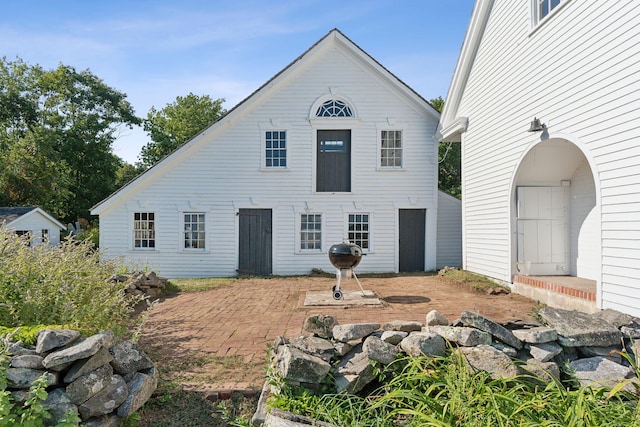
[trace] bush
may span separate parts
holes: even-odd
[[[14,327],[26,325],[64,325],[89,334],[108,329],[121,333],[129,320],[133,308],[140,300],[124,294],[125,284],[109,281],[110,277],[123,269],[121,263],[116,260],[100,260],[99,252],[94,250],[90,241],[75,241],[67,238],[59,247],[49,247],[45,245],[30,246],[28,240],[0,227],[0,325],[7,327]]]

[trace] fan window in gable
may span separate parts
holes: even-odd
[[[341,101],[337,100],[329,100],[322,104],[318,109],[316,115],[318,117],[352,117],[352,113],[351,109],[348,105]]]

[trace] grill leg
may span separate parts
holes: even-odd
[[[358,284],[362,292],[363,296],[366,296],[364,290],[355,273],[355,271],[352,271],[353,276]]]
[[[337,285],[333,287],[332,291],[333,299],[338,300],[342,299],[343,295],[343,294],[340,288],[342,274],[340,269],[336,269]]]

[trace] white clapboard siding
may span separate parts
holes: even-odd
[[[438,192],[438,210],[437,251],[437,267],[440,268],[447,266],[454,267],[460,267],[462,264],[462,223],[461,201],[458,199],[443,192]]]
[[[408,208],[437,210],[437,143],[434,136],[437,125],[437,113],[424,101],[399,82],[389,78],[388,73],[377,64],[362,58],[356,47],[337,36],[334,42],[321,42],[223,119],[126,188],[93,209],[100,214],[101,246],[108,256],[122,256],[168,277],[235,276],[238,263],[239,209],[272,209],[272,273],[279,275],[306,274],[315,268],[333,272],[327,255],[329,246],[346,238],[347,218],[350,213],[368,213],[370,217],[370,248],[357,270],[364,272],[397,272],[398,237],[397,232],[398,209]],[[315,193],[316,129],[351,129],[351,193]],[[270,170],[263,168],[263,136],[266,130],[282,130],[287,132],[287,170]],[[383,170],[379,168],[379,136],[382,129],[402,130],[403,170]],[[206,216],[206,249],[202,251],[185,251],[182,247],[181,219],[184,212],[203,212]],[[156,216],[156,248],[152,251],[132,250],[132,218],[134,212],[154,212]],[[315,254],[299,250],[299,220],[302,213],[322,213],[322,249]],[[357,116],[347,119],[315,119],[311,106],[328,96],[348,100]],[[436,248],[435,239],[427,240],[427,253],[432,254]],[[436,258],[434,254],[427,269],[435,268]]]
[[[482,35],[465,80],[458,79],[464,86],[457,101],[447,99],[447,103],[456,103],[454,117],[468,117],[468,128],[463,135],[463,215],[465,268],[511,282],[513,243],[511,236],[512,224],[513,182],[520,161],[534,144],[540,141],[540,133],[526,133],[532,119],[537,116],[547,127],[548,138],[565,139],[579,147],[584,156],[584,164],[570,177],[571,189],[569,242],[574,256],[571,261],[571,275],[598,280],[600,292],[598,302],[602,308],[615,308],[640,316],[640,263],[637,240],[640,236],[640,85],[640,11],[635,1],[603,2],[568,1],[536,28],[531,28],[531,1],[494,0],[490,8],[484,28],[475,30]],[[487,3],[479,0],[477,6]]]

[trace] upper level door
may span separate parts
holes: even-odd
[[[351,192],[351,130],[317,130],[317,156],[316,179],[316,192]]]

